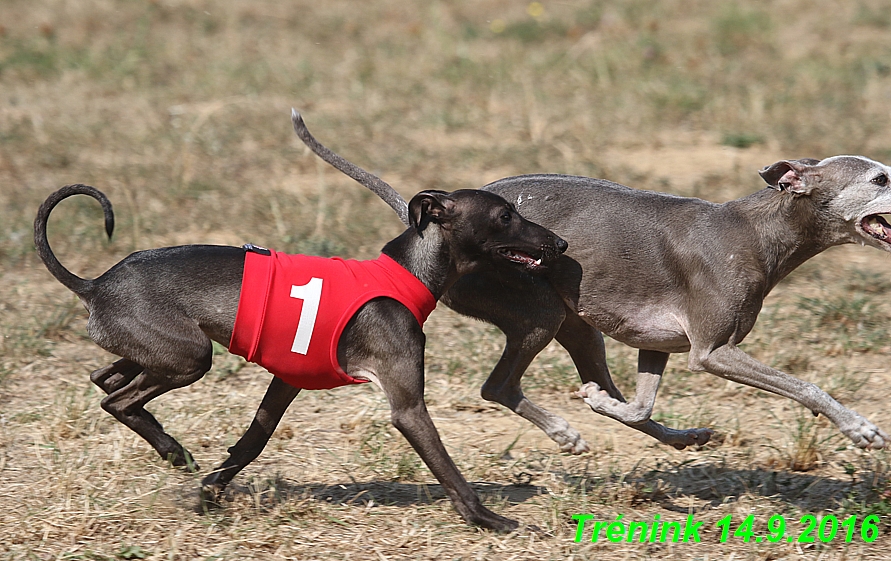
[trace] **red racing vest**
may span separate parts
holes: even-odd
[[[362,261],[287,254],[248,245],[245,257],[243,281],[229,351],[261,366],[290,385],[304,389],[326,389],[369,381],[352,377],[345,373],[338,363],[337,350],[339,339],[346,325],[360,307],[373,298],[385,297],[394,299],[406,306],[421,326],[436,306],[436,299],[422,282],[391,258],[383,254],[375,260]]]

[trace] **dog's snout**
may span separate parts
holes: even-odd
[[[556,237],[556,239],[555,243],[556,247],[561,254],[565,252],[568,248],[569,243],[559,237]]]

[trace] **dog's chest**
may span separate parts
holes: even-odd
[[[268,254],[250,252],[246,254],[244,274],[230,351],[262,366],[291,385],[305,389],[323,389],[363,382],[346,374],[337,362],[337,346],[344,328],[359,308],[373,298],[388,297],[405,304],[421,325],[435,306],[436,301],[425,285],[387,256],[371,261],[358,261],[285,254],[267,250]]]

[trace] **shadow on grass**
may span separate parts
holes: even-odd
[[[297,484],[280,478],[263,481],[261,485],[230,484],[226,490],[226,501],[236,500],[239,495],[250,496],[262,495],[261,502],[268,506],[300,498],[311,498],[318,501],[332,504],[363,505],[373,501],[376,505],[391,506],[408,506],[434,503],[448,498],[442,486],[438,484],[392,482],[376,482],[358,483],[348,482],[332,484],[314,483]],[[505,500],[510,504],[520,504],[534,497],[549,493],[545,487],[534,485],[521,485],[513,484],[505,485],[482,482],[471,482],[471,486],[486,504],[495,501]]]
[[[642,502],[648,501],[660,504],[663,508],[680,512],[688,512],[688,506],[675,505],[676,500],[683,497],[694,497],[707,503],[711,507],[738,501],[742,496],[758,496],[775,501],[783,502],[807,512],[814,512],[844,509],[853,497],[864,503],[882,503],[883,499],[876,487],[884,487],[886,475],[866,471],[858,473],[856,478],[846,480],[799,472],[781,471],[762,468],[748,469],[731,469],[718,464],[703,464],[668,471],[654,470],[632,477],[625,476],[625,482],[630,483],[637,492],[635,497]]]

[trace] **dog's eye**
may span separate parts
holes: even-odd
[[[881,174],[873,179],[872,182],[873,183],[880,186],[887,186],[889,180],[887,175],[885,174]]]
[[[512,218],[510,213],[506,211],[500,216],[501,221],[506,222],[504,223],[510,222]]]

